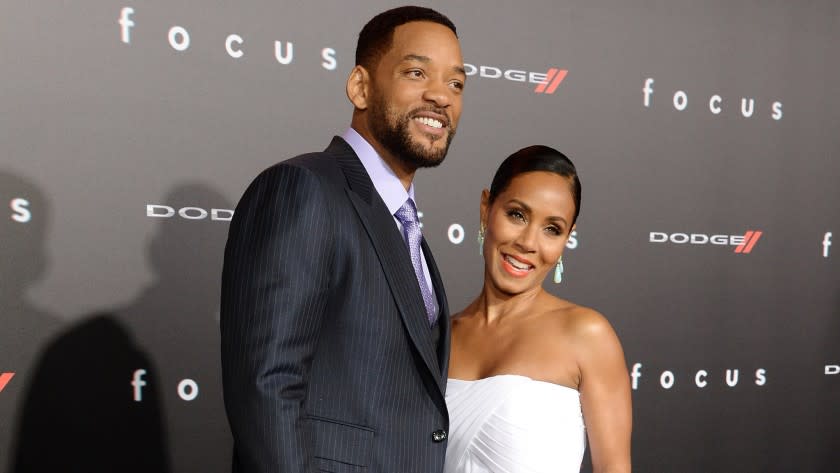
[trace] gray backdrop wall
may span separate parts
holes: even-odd
[[[418,173],[417,189],[425,233],[440,264],[453,308],[463,307],[480,290],[481,266],[475,241],[479,197],[500,160],[529,143],[549,144],[568,154],[578,166],[584,186],[582,215],[566,256],[563,284],[546,284],[553,293],[600,310],[611,320],[624,344],[634,390],[633,465],[638,472],[837,471],[840,454],[840,248],[831,245],[832,233],[840,232],[840,4],[831,0],[807,2],[715,1],[490,1],[430,2],[457,23],[469,72],[461,127],[446,161],[439,169]],[[231,210],[250,180],[264,167],[302,152],[321,149],[349,124],[351,107],[343,92],[359,29],[374,14],[398,3],[388,1],[214,2],[149,0],[142,2],[4,2],[0,11],[0,249],[0,466],[11,471],[228,471],[231,444],[220,393],[217,319],[221,257]]]

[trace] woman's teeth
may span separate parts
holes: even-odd
[[[506,255],[505,260],[515,268],[519,270],[527,270],[531,269],[531,266],[520,262],[517,260],[511,257]]]

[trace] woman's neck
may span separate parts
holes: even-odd
[[[470,306],[471,311],[482,318],[487,325],[501,323],[513,317],[518,317],[535,312],[531,309],[544,293],[542,286],[537,286],[524,292],[516,294],[505,293],[496,288],[490,281],[486,281],[479,296]]]

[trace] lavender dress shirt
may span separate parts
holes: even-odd
[[[407,191],[400,180],[388,165],[362,136],[351,127],[341,136],[351,147],[359,158],[372,181],[376,189],[392,216],[396,213],[399,208],[404,204],[407,198],[411,197],[417,205],[414,195],[414,184],[412,183]],[[426,261],[426,255],[423,253],[422,268],[426,282],[436,300],[434,288]],[[396,225],[402,236],[403,232],[401,223],[393,216]],[[435,312],[439,316],[439,307],[435,303]]]

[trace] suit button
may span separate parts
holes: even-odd
[[[437,430],[432,433],[432,440],[437,443],[443,442],[443,441],[447,439],[447,434],[445,430]]]

